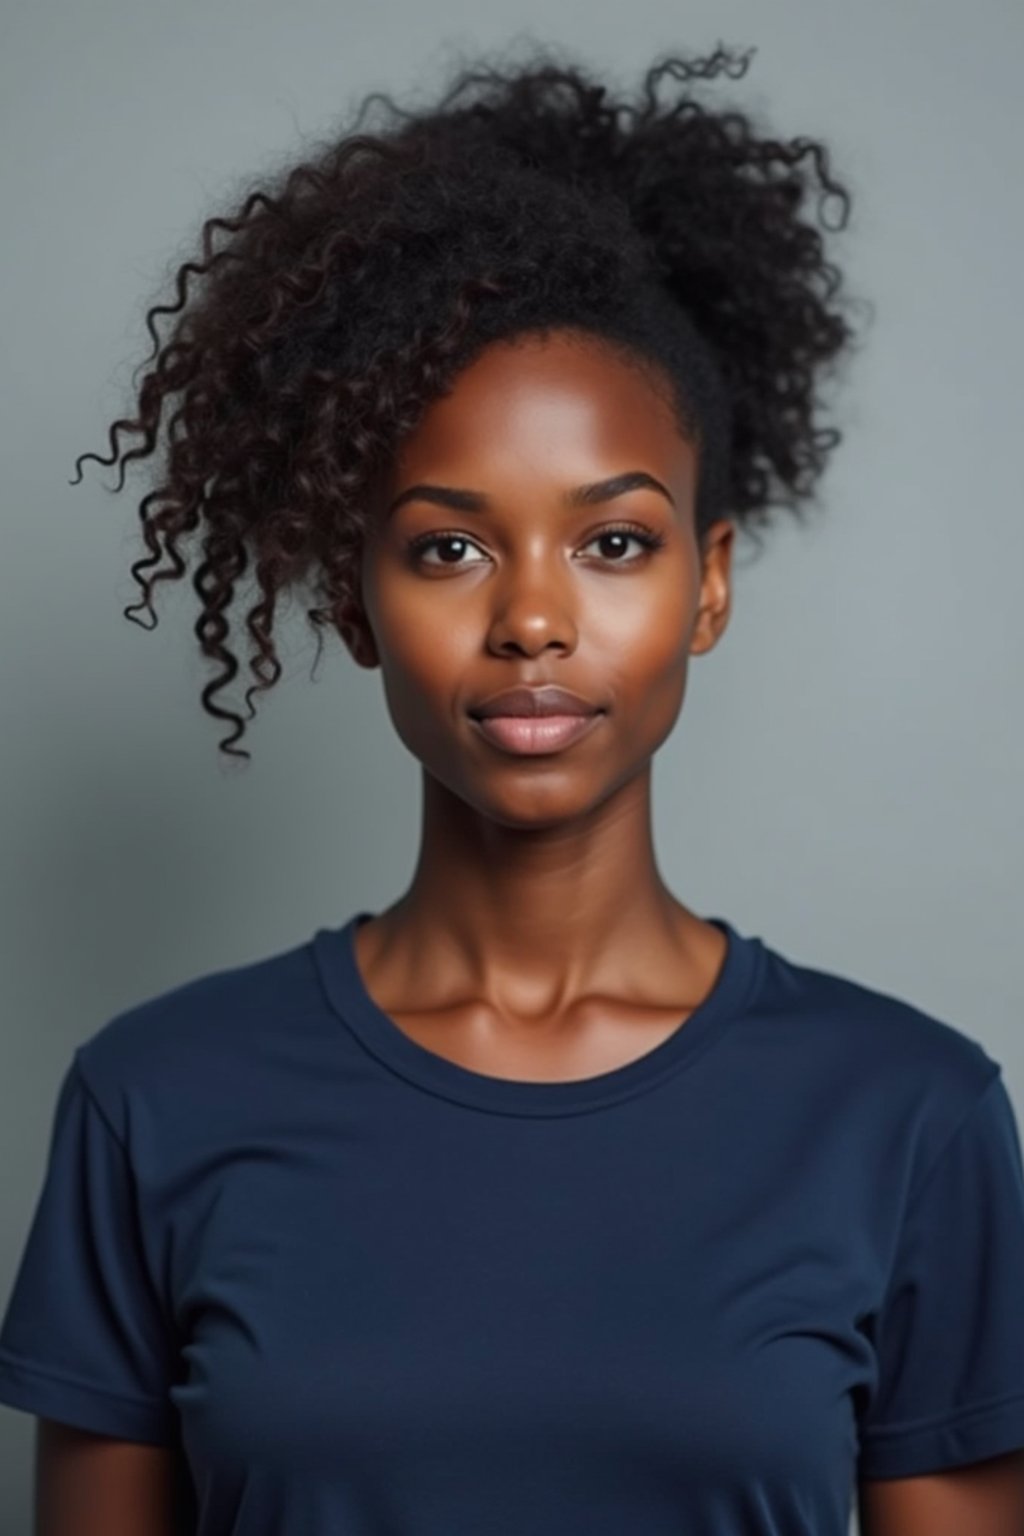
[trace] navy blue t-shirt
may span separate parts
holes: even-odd
[[[177,1447],[194,1491],[197,1536],[847,1536],[855,1480],[932,1473],[1024,1446],[1024,1182],[1018,1126],[998,1065],[972,1037],[894,997],[796,962],[716,917],[729,949],[711,994],[669,1038],[632,1063],[574,1082],[509,1081],[464,1068],[416,1043],[371,999],[354,961],[355,915],[272,957],[205,975],[118,1014],[76,1049],[59,1092],[42,1189],[0,1333],[0,1402],[118,1438]]]

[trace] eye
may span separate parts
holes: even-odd
[[[594,544],[609,543],[620,550],[631,540],[640,545],[645,553],[624,559],[616,555],[605,555],[606,564],[631,565],[642,560],[647,553],[665,546],[665,538],[642,524],[618,524],[602,529],[588,541],[584,549]],[[464,534],[452,532],[420,535],[409,540],[407,546],[414,564],[437,567],[445,565],[449,567],[475,563],[457,559],[426,560],[423,556],[426,549],[438,546],[473,549],[477,547]]]
[[[414,564],[419,565],[460,565],[468,562],[446,559],[438,562],[426,561],[423,557],[423,553],[427,548],[439,545],[472,548],[476,548],[466,536],[456,533],[437,533],[417,536],[409,540],[407,547]]]
[[[642,525],[632,524],[618,524],[603,529],[590,540],[588,544],[612,541],[621,549],[622,542],[631,540],[641,545],[646,553],[664,546],[665,540],[663,536]],[[626,560],[614,559],[612,563],[619,564],[633,564],[645,556],[633,556]]]

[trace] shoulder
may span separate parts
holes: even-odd
[[[75,1049],[74,1059],[79,1075],[117,1134],[127,1138],[133,1119],[138,1121],[159,1106],[176,1105],[183,1114],[206,1100],[244,1090],[248,1066],[267,1056],[271,1037],[293,1020],[321,1008],[319,986],[306,941],[257,959],[201,973],[142,1000],[114,1015]]]
[[[800,962],[766,945],[753,1024],[775,1043],[793,1070],[797,1091],[820,1092],[836,1109],[847,1108],[867,1128],[873,1123],[899,1127],[916,1142],[918,1154],[926,1160],[950,1135],[1002,1070],[966,1021],[949,1019],[918,1005],[913,999],[879,988],[860,978]]]

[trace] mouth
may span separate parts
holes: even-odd
[[[585,714],[547,715],[492,715],[484,718],[470,716],[476,727],[485,738],[503,751],[516,755],[542,755],[559,752],[589,734],[604,716],[604,711],[600,710]]]
[[[550,682],[541,685],[523,684],[502,690],[470,708],[469,713],[476,718],[509,717],[538,717],[586,716],[598,711],[600,706],[572,690]]]

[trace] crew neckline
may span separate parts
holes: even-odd
[[[379,914],[358,909],[338,928],[318,928],[310,944],[331,1010],[367,1050],[385,1067],[410,1083],[433,1094],[494,1113],[541,1115],[570,1114],[604,1107],[650,1089],[669,1076],[694,1063],[744,1009],[758,978],[764,947],[759,937],[741,934],[724,917],[705,917],[725,934],[728,943],[720,972],[708,995],[673,1032],[652,1049],[624,1065],[581,1079],[538,1081],[491,1076],[457,1064],[415,1041],[374,1001],[367,988],[357,962],[354,940],[357,927]]]

